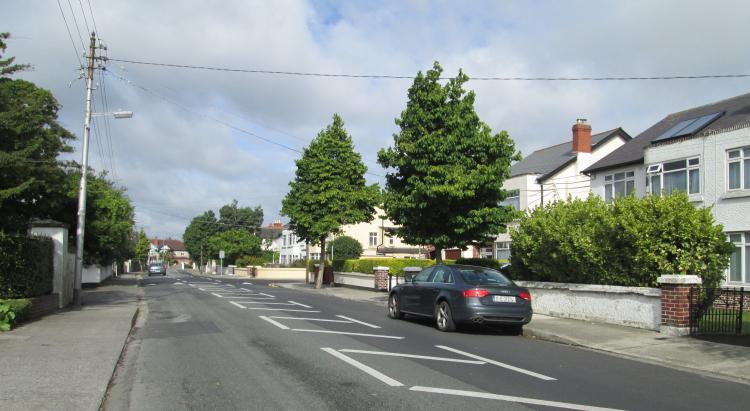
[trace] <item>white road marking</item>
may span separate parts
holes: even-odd
[[[210,293],[215,296],[220,298],[224,298],[223,296],[216,293],[212,293],[214,292]]]
[[[241,284],[246,285],[254,285],[252,283],[248,282],[244,282]]]
[[[318,313],[321,311],[300,310],[295,309],[275,308],[250,307],[246,307],[246,309],[253,310],[259,310],[278,311],[299,312]]]
[[[276,298],[264,297],[251,297],[237,296],[233,296],[230,298],[241,299],[250,299],[254,301],[255,300],[273,300]]]
[[[294,320],[299,320],[314,321],[325,322],[346,323],[352,323],[349,321],[343,320],[323,319],[313,318],[295,317],[273,316],[269,316],[269,318],[283,319]]]
[[[259,293],[259,295],[264,295],[270,297],[275,298],[275,296],[269,294],[263,293]]]
[[[553,381],[557,379],[548,376],[531,371],[493,360],[462,351],[449,347],[441,345],[436,345],[436,347],[479,360],[508,369],[514,371],[547,381]]]
[[[478,398],[491,399],[518,403],[538,405],[568,409],[588,411],[622,411],[622,410],[584,405],[528,398],[494,394],[482,392],[458,390],[418,386],[413,386],[408,390],[415,391],[453,395]]]
[[[312,308],[312,307],[307,305],[296,302],[290,300],[289,303],[293,304],[294,305],[301,306],[307,308]]]
[[[394,387],[403,386],[403,384],[364,364],[335,350],[335,349],[327,347],[323,347],[322,350],[332,355],[357,368],[371,376],[390,386]]]
[[[244,307],[244,306],[237,303],[233,301],[230,301],[230,303],[242,309],[246,309],[246,307]]]
[[[266,316],[260,316],[258,317],[284,330],[289,330],[290,328],[285,325],[278,322]]]
[[[404,337],[396,336],[384,335],[370,334],[349,332],[337,331],[325,330],[303,329],[292,329],[292,331],[306,332],[321,333],[335,334],[346,335],[358,336],[371,337],[393,339],[404,339]]]
[[[146,284],[149,286],[154,286],[158,284],[150,283],[152,284]]]
[[[240,290],[242,290],[246,291],[251,292],[252,290],[245,288],[240,288]]]
[[[294,304],[284,303],[262,302],[264,301],[249,301],[245,302],[240,302],[238,303],[247,304],[255,304],[274,305],[279,305],[294,306]]]
[[[196,287],[196,285],[194,284],[187,284],[192,287]]]
[[[342,315],[335,315],[340,318],[341,318],[357,323],[364,325],[368,327],[377,329],[381,327],[358,320]]]
[[[180,282],[177,282],[173,285],[184,285],[184,284]]]
[[[410,354],[373,351],[350,349],[341,349],[340,352],[366,354],[388,356],[402,357],[420,359],[424,359],[448,362],[464,363],[469,364],[476,364],[480,365],[487,363],[483,361],[473,360],[456,359],[443,357],[426,356]]]

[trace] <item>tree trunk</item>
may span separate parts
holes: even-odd
[[[441,264],[443,263],[442,252],[442,248],[437,246],[435,246],[435,254],[436,264]]]
[[[315,288],[318,289],[322,288],[323,277],[325,270],[325,236],[320,241],[320,253],[319,270],[318,275],[315,282]]]

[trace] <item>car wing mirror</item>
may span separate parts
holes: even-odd
[[[412,283],[414,282],[414,277],[416,277],[412,274],[405,274],[404,279],[405,277],[405,282]]]

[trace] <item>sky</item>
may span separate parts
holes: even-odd
[[[110,59],[271,71],[408,76],[427,70],[438,60],[449,77],[462,70],[471,77],[590,77],[749,74],[750,3],[744,0],[512,1],[403,1],[99,0],[3,0],[0,6],[0,32],[11,32],[6,55],[33,66],[33,70],[15,75],[52,91],[60,103],[59,122],[79,137],[69,158],[81,162],[85,90],[79,67],[89,32],[95,27]],[[133,119],[96,119],[89,155],[90,165],[124,187],[136,210],[136,224],[150,236],[180,238],[190,220],[207,210],[216,210],[236,198],[241,206],[262,206],[266,224],[281,218],[280,209],[301,150],[339,113],[368,169],[367,181],[383,184],[384,171],[376,162],[377,150],[392,145],[397,128],[394,121],[405,107],[411,79],[336,78],[214,71],[141,65],[112,61],[95,73],[94,112],[134,111]],[[571,139],[571,128],[577,118],[587,118],[595,133],[621,127],[634,137],[670,113],[750,92],[750,78],[643,81],[469,81],[464,88],[476,92],[476,111],[494,132],[507,131],[523,155]]]

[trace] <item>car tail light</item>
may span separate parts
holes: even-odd
[[[531,301],[531,294],[527,291],[523,291],[519,293],[519,297],[522,299],[529,301]]]
[[[489,295],[489,291],[488,291],[484,289],[471,289],[463,291],[463,296],[468,298],[473,297],[480,298]]]

